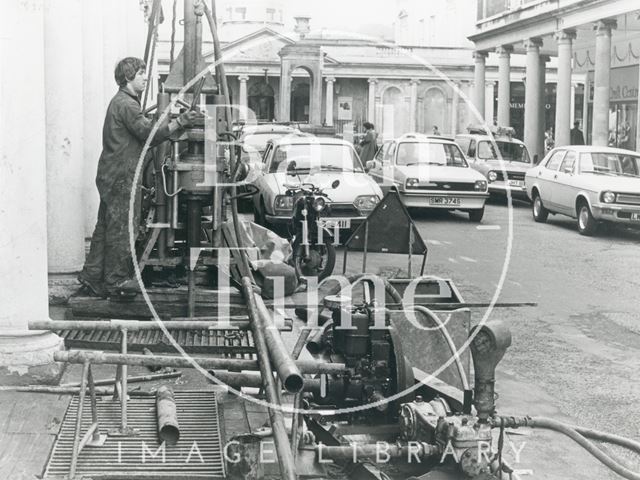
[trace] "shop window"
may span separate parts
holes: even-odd
[[[267,8],[266,11],[267,17],[267,21],[272,22],[276,21],[275,20],[275,18],[276,10],[273,8]]]

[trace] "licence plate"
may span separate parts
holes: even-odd
[[[461,199],[456,197],[429,197],[429,204],[432,205],[460,205],[461,201]]]
[[[321,219],[320,222],[322,226],[331,230],[337,227],[342,229],[346,229],[351,228],[351,219],[348,218],[344,219]]]
[[[640,213],[632,213],[631,216],[631,220],[638,221],[640,221]]]
[[[509,180],[508,183],[509,186],[514,187],[524,187],[524,181],[518,180]]]

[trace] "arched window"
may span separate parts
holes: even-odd
[[[404,101],[404,97],[400,89],[396,87],[389,87],[384,92],[382,100],[382,121],[381,130],[384,140],[395,138],[403,134],[408,132],[409,124],[408,126],[409,116],[408,107]]]
[[[440,132],[449,132],[449,127],[445,124],[446,118],[446,99],[444,93],[438,88],[430,88],[425,93],[423,102],[424,120],[424,129],[426,133],[431,133],[434,126],[437,126]]]

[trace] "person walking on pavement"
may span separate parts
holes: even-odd
[[[377,148],[377,138],[378,134],[375,132],[373,123],[368,122],[364,122],[363,125],[365,129],[365,134],[359,145],[360,147],[359,151],[360,157],[363,163],[370,160],[374,159]]]
[[[142,150],[154,126],[154,122],[146,117],[141,110],[139,96],[144,92],[147,82],[145,62],[140,58],[126,57],[117,64],[114,74],[119,89],[108,106],[103,127],[102,151],[98,164],[96,183],[100,198],[97,222],[91,241],[91,246],[82,271],[78,277],[79,282],[92,294],[103,297],[121,294],[128,291],[132,294],[139,290],[138,282],[132,278],[132,261],[129,243],[129,207],[135,173]],[[199,115],[193,111],[183,113],[176,119],[159,127],[151,142],[152,146],[168,139],[175,131],[191,125]],[[139,222],[139,209],[137,205],[134,209],[133,227],[137,229]],[[136,187],[136,204],[139,204],[139,193]]]
[[[433,128],[432,135],[435,135],[440,136],[441,134],[437,125],[434,125]]]
[[[573,128],[570,131],[570,145],[584,145],[584,137],[582,132],[579,127],[581,122],[575,120]]]

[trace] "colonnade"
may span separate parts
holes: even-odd
[[[540,52],[545,41],[540,37],[532,37],[524,40],[526,58],[524,140],[533,155],[537,155],[541,158],[544,154],[544,94],[546,63],[550,58]],[[602,20],[596,23],[595,47],[596,53],[593,86],[593,117],[591,135],[593,145],[607,146],[608,134],[611,56],[611,31],[617,27],[615,20]],[[576,38],[576,29],[565,29],[555,33],[558,62],[555,122],[555,146],[568,145],[570,141],[570,130],[572,126],[575,88],[572,82],[573,43]],[[514,45],[501,45],[494,50],[498,57],[498,87],[497,120],[500,125],[510,125],[510,75],[511,63],[510,58],[514,50]],[[473,54],[475,69],[475,84],[473,102],[478,111],[489,123],[493,119],[485,110],[485,78],[487,51],[477,51]],[[583,129],[587,124],[586,119],[587,105],[585,101],[584,108]],[[585,100],[588,98],[589,85],[585,85]]]

